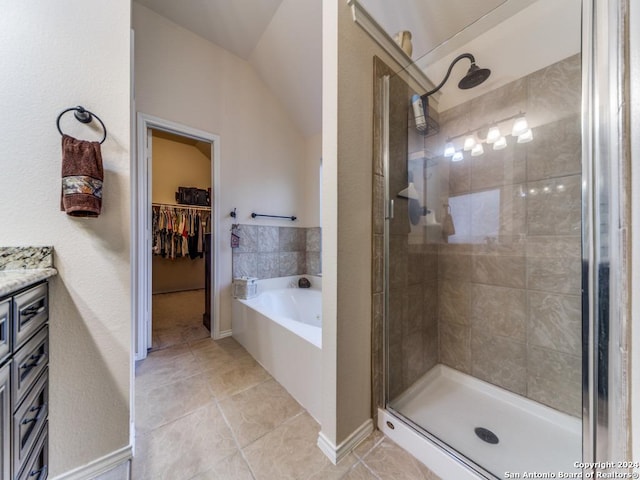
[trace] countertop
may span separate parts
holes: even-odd
[[[53,266],[53,247],[45,246],[43,247],[0,247],[0,298],[20,289],[48,278],[57,275],[57,271]]]
[[[0,270],[0,298],[22,288],[51,277],[57,275],[57,270],[54,268],[38,268],[34,269]]]

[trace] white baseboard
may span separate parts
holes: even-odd
[[[330,459],[333,464],[336,464],[372,433],[374,428],[372,419],[368,419],[342,442],[337,446],[332,443],[322,432],[320,432],[317,445],[326,456]]]
[[[214,339],[220,339],[232,336],[232,330],[230,329],[228,330],[220,331],[218,337]]]
[[[121,449],[113,452],[90,463],[58,476],[52,480],[91,480],[127,462],[132,459],[132,447],[129,445]]]

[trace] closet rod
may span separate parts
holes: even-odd
[[[151,206],[166,207],[177,209],[185,209],[196,210],[211,211],[211,207],[205,206],[188,205],[180,204],[175,204],[157,203],[153,202]]]

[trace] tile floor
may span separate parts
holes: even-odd
[[[308,479],[327,480],[335,479],[356,480],[437,480],[437,476],[377,431],[362,443],[337,466],[332,465],[316,445],[320,426],[232,337],[214,342],[199,326],[202,318],[198,291],[154,296],[154,335],[159,339],[149,357],[136,365],[136,455],[132,467],[132,479],[137,480],[296,480]]]

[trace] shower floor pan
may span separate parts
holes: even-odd
[[[391,408],[456,450],[498,478],[525,478],[524,473],[553,473],[557,476],[541,478],[562,478],[559,473],[579,473],[573,464],[582,460],[582,431],[581,420],[442,365],[437,365],[398,398],[391,403]],[[440,467],[436,472],[444,479],[452,478]],[[507,472],[520,475],[507,476]]]

